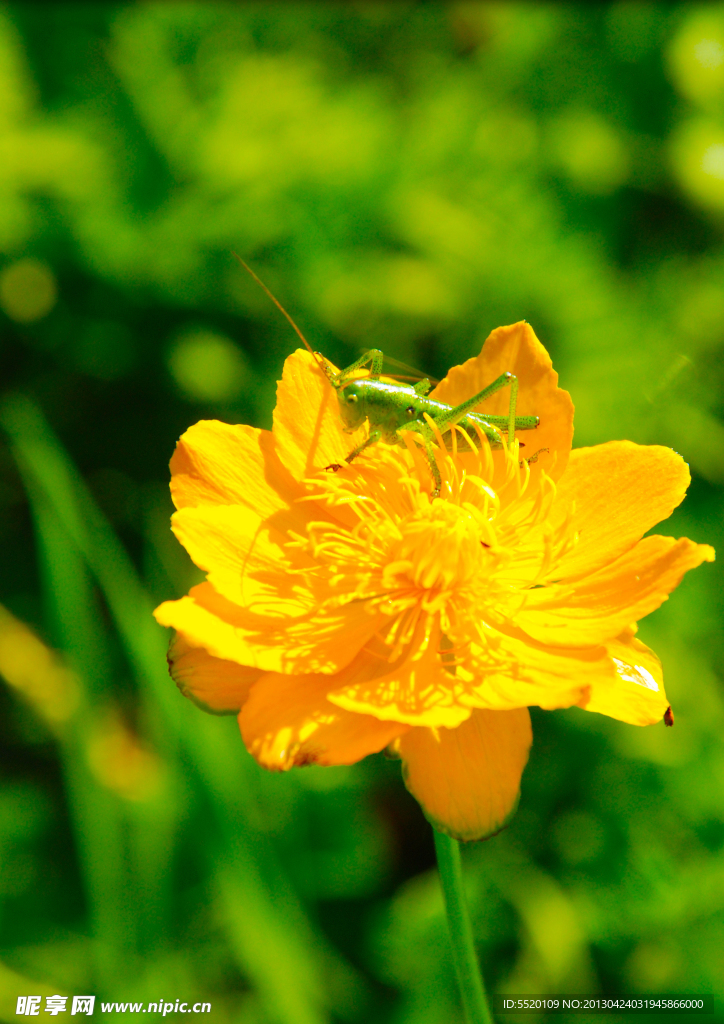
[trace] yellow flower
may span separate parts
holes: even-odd
[[[621,441],[572,451],[573,409],[544,349],[527,323],[494,330],[479,356],[452,370],[430,396],[454,406],[508,370],[520,378],[518,414],[540,416],[539,429],[526,435],[526,455],[544,449],[529,465],[517,451],[470,445],[460,431],[436,454],[443,481],[441,497],[431,501],[432,479],[418,436],[406,431],[404,446],[375,445],[335,474],[324,469],[344,459],[360,437],[344,434],[335,392],[308,352],[298,351],[286,361],[271,432],[205,420],[183,434],[171,463],[175,534],[208,578],[186,597],[160,605],[157,621],[176,630],[169,656],[172,676],[185,694],[210,711],[238,713],[243,742],[261,765],[277,771],[304,764],[349,764],[386,747],[402,759],[405,782],[436,827],[462,840],[479,839],[500,830],[515,807],[531,740],[529,705],[550,709],[575,705],[640,726],[658,722],[668,709],[659,660],[635,636],[637,619],[657,608],[689,569],[715,556],[710,547],[662,536],[641,536],[682,502],[690,477],[685,462],[670,449]],[[508,396],[501,391],[484,406],[489,415],[506,413]]]

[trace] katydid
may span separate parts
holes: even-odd
[[[422,380],[412,386],[380,380],[384,357],[379,349],[371,349],[344,370],[336,371],[321,354],[313,350],[289,314],[252,270],[237,256],[244,267],[266,292],[287,319],[307,349],[315,359],[336,392],[345,432],[352,433],[368,421],[369,429],[367,438],[345,457],[349,464],[372,445],[381,441],[390,444],[405,445],[400,430],[414,431],[421,435],[435,486],[431,494],[433,499],[439,496],[441,488],[441,475],[434,456],[433,442],[436,429],[441,435],[452,434],[454,427],[459,426],[474,444],[481,433],[493,449],[503,448],[502,430],[507,433],[508,445],[513,443],[516,430],[531,430],[539,425],[539,416],[516,416],[518,381],[515,375],[506,371],[484,389],[454,407],[426,397],[432,385],[428,380]],[[471,410],[505,387],[511,387],[508,416],[483,414]],[[369,377],[353,376],[355,372],[369,366]],[[343,467],[334,463],[326,469],[336,471]],[[529,461],[536,461],[537,453]]]
[[[484,389],[458,405],[453,407],[426,397],[431,385],[425,379],[413,386],[383,382],[380,378],[384,356],[380,350],[372,349],[344,370],[335,373],[325,360],[322,364],[330,383],[336,390],[345,432],[352,433],[368,421],[369,431],[367,438],[345,458],[349,464],[371,445],[381,441],[390,444],[405,444],[399,430],[415,431],[422,436],[427,458],[435,484],[431,497],[440,496],[441,476],[433,453],[434,425],[442,436],[459,424],[474,443],[480,430],[493,449],[503,447],[501,431],[507,432],[509,442],[513,442],[515,430],[528,430],[538,426],[538,416],[515,416],[518,382],[516,375],[506,371]],[[491,415],[472,412],[473,408],[506,386],[510,386],[510,403],[508,416]],[[349,377],[357,370],[370,365],[370,373],[368,378]],[[315,358],[323,359],[319,353],[314,353]]]

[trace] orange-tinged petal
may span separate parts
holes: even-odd
[[[576,546],[553,567],[548,578],[568,580],[584,576],[611,562],[633,546],[647,531],[670,515],[683,499],[690,481],[689,469],[681,457],[671,449],[660,446],[641,446],[628,441],[613,441],[598,446],[572,450],[566,472],[559,482],[557,495],[548,521],[554,529],[570,515],[572,527],[580,535]]]
[[[549,454],[541,454],[539,462],[530,466],[534,478],[542,469],[557,481],[566,469],[573,433],[573,404],[569,394],[557,386],[558,376],[552,367],[551,359],[528,323],[522,322],[498,328],[490,334],[479,355],[452,369],[429,396],[454,407],[483,389],[507,370],[518,377],[519,387],[516,415],[537,415],[541,422],[536,430],[520,432],[520,439],[526,443],[525,456],[532,456],[538,449],[549,448]],[[508,388],[504,388],[473,411],[505,416],[509,409],[510,393]]]
[[[337,394],[324,373],[310,354],[302,350],[296,350],[285,362],[282,379],[277,387],[277,403],[273,417],[273,431],[280,460],[296,480],[302,480],[314,473],[331,465],[344,463],[346,457],[366,435],[365,427],[353,434],[345,434],[338,404]]]
[[[684,573],[705,561],[714,561],[714,551],[709,545],[699,545],[685,538],[678,539],[654,535],[643,539],[636,546],[596,573],[574,584],[556,584],[529,591],[527,605],[518,615],[518,624],[530,635],[549,644],[597,644],[614,638],[630,623],[643,617],[657,608],[680,582]]]
[[[231,425],[216,421],[200,421],[182,434],[171,461],[171,494],[177,508],[210,504],[244,504],[263,518],[284,507],[302,492],[276,455],[273,433],[241,425]]]
[[[478,840],[491,836],[505,826],[517,806],[521,776],[528,759],[532,736],[529,713],[526,707],[508,711],[475,711],[467,721],[453,729],[413,728],[392,745],[403,759],[403,775],[407,788],[420,803],[426,816],[437,830],[463,841]]]
[[[266,671],[298,674],[311,672],[336,673],[350,663],[380,625],[380,617],[367,612],[363,602],[352,603],[329,611],[321,608],[310,615],[297,618],[256,616],[226,600],[207,582],[191,589],[189,595],[179,600],[164,602],[153,613],[160,625],[169,626],[184,634],[192,646],[203,647],[216,657]]]
[[[612,681],[602,681],[593,685],[586,699],[578,706],[635,725],[643,726],[653,724],[661,720],[669,704],[663,685],[663,675],[659,659],[648,647],[635,638],[633,629],[628,629],[607,645],[607,649],[616,667],[616,675]]]
[[[215,657],[203,648],[191,646],[183,634],[177,633],[170,644],[168,658],[170,675],[183,694],[204,710],[218,714],[237,714],[247,698],[251,687],[262,675],[262,670],[242,666],[234,662]]]
[[[570,648],[552,647],[533,640],[520,630],[510,627],[505,633],[492,631],[489,640],[503,664],[499,669],[489,668],[490,656],[486,648],[470,645],[468,654],[454,675],[447,670],[439,655],[439,635],[434,635],[424,651],[413,642],[407,655],[385,672],[382,657],[374,657],[377,650],[373,639],[344,670],[330,681],[336,686],[329,691],[329,700],[348,710],[418,726],[454,728],[469,717],[471,709],[506,710],[535,705],[550,709],[573,706],[583,700],[594,682],[613,678],[616,670],[604,647]]]
[[[408,729],[406,725],[344,710],[325,699],[331,683],[329,676],[315,675],[293,676],[270,673],[265,675],[252,687],[250,695],[239,716],[239,724],[245,745],[260,764],[269,769],[286,770],[292,767],[311,764],[328,765],[352,764],[370,754],[381,750]]]

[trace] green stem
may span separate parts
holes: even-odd
[[[443,891],[453,954],[453,960],[468,1024],[494,1024],[488,1004],[481,973],[474,946],[471,922],[463,890],[460,850],[458,841],[434,830],[434,838],[438,865]]]

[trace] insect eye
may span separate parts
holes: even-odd
[[[358,400],[358,396],[354,394],[351,394],[347,395],[346,400],[348,404],[353,404],[357,402]]]

